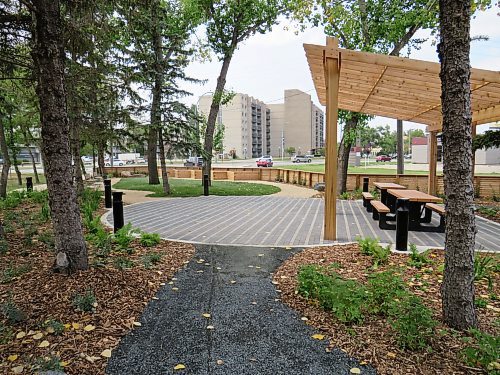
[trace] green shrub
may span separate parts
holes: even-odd
[[[3,317],[6,319],[9,324],[15,324],[23,322],[26,318],[26,314],[14,303],[10,297],[6,302],[5,302],[0,305],[0,309]]]
[[[26,224],[25,225],[24,229],[24,233],[23,244],[26,246],[31,246],[33,242],[33,238],[38,232],[37,228],[30,223]]]
[[[419,297],[409,294],[398,303],[394,304],[390,313],[393,317],[390,321],[392,328],[396,331],[398,344],[404,349],[415,350],[426,349],[429,345],[429,340],[433,335],[437,322],[433,319],[431,310],[424,306]]]
[[[418,269],[420,269],[425,265],[430,263],[430,260],[428,259],[427,252],[425,252],[419,253],[415,244],[410,244],[410,255],[408,263],[409,265]]]
[[[132,226],[130,222],[123,227],[119,229],[115,234],[114,232],[113,241],[114,243],[118,245],[119,250],[124,250],[128,252],[130,252],[129,248],[130,244],[134,239],[134,234],[138,232],[138,230],[134,229],[132,229]]]
[[[131,260],[127,258],[123,257],[117,257],[114,261],[114,266],[119,269],[122,270],[133,268],[134,264],[135,263]]]
[[[405,285],[402,279],[394,274],[392,271],[386,271],[369,275],[367,290],[368,302],[368,308],[371,313],[386,315],[388,314],[395,303],[407,296],[408,292],[406,290]]]
[[[45,244],[49,249],[54,250],[55,248],[55,240],[53,232],[46,230],[38,235],[37,240]]]
[[[0,208],[5,209],[14,208],[20,205],[23,200],[26,196],[26,192],[24,191],[20,191],[14,190],[9,193],[6,198],[2,199],[0,199]]]
[[[48,202],[45,202],[42,206],[39,215],[39,221],[43,223],[47,222],[49,220],[50,216],[50,210]]]
[[[108,257],[112,250],[112,234],[108,233],[105,229],[101,224],[96,233],[91,237],[91,241],[97,249],[96,256],[100,258],[104,258]]]
[[[372,255],[373,249],[377,246],[379,246],[379,242],[378,239],[371,238],[367,237],[368,238],[357,238],[357,241],[361,251],[363,255]]]
[[[89,208],[92,212],[94,212],[99,208],[101,200],[101,195],[102,195],[101,191],[89,188],[87,188],[82,192],[81,199],[81,206]]]
[[[390,254],[390,246],[382,247],[379,243],[378,239],[366,238],[363,239],[358,237],[357,241],[360,247],[360,249],[363,254],[372,256],[374,269],[380,265],[386,263]]]
[[[61,364],[60,358],[56,356],[50,355],[52,356],[37,358],[35,361],[35,365],[38,369],[40,371],[64,371],[64,368]]]
[[[59,321],[50,319],[52,320],[48,320],[43,324],[43,328],[48,329],[46,328],[50,328],[54,331],[53,334],[57,335],[61,335],[64,331],[65,329],[64,324]]]
[[[72,303],[74,307],[78,310],[85,312],[90,312],[94,311],[95,306],[96,302],[96,298],[92,290],[88,289],[89,290],[86,290],[85,294],[78,294],[74,295]]]
[[[491,374],[500,374],[500,367],[499,363],[500,353],[500,336],[493,336],[475,329],[470,329],[471,337],[463,339],[469,344],[461,353],[466,364],[475,367],[479,366]]]
[[[142,232],[144,233],[141,233],[140,241],[141,245],[147,247],[151,247],[156,245],[160,243],[161,240],[159,234],[155,233],[148,233]]]
[[[325,275],[320,267],[308,265],[301,268],[298,279],[299,283],[298,290],[299,294],[307,298],[316,299],[324,309],[330,311],[341,321],[347,323],[359,323],[363,321],[364,317],[363,309],[365,297],[365,288],[358,283],[352,280],[344,280],[337,274]]]
[[[3,271],[2,276],[0,281],[3,285],[4,284],[10,283],[13,279],[20,276],[25,273],[29,272],[31,269],[30,265],[13,266],[12,263]]]
[[[490,256],[476,256],[474,260],[474,280],[479,281],[484,279],[488,281],[488,285],[490,290],[492,289],[493,285],[493,280],[492,275],[494,272],[498,272],[498,268],[500,264],[496,259]]]
[[[497,215],[498,211],[498,209],[494,207],[481,206],[477,206],[477,211],[484,215],[492,217],[494,217]]]
[[[479,308],[486,308],[487,304],[487,300],[482,298],[476,298],[474,302],[475,306]]]
[[[158,253],[154,252],[152,252],[147,254],[142,257],[142,262],[145,268],[148,269],[160,262],[162,258],[162,255]]]
[[[340,199],[345,200],[349,200],[350,198],[350,194],[348,192],[344,192],[340,194],[339,197]]]
[[[27,193],[27,197],[31,199],[32,201],[36,203],[41,204],[48,202],[48,192],[47,190],[37,191],[33,190],[35,191],[29,192]]]

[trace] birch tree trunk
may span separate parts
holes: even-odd
[[[33,17],[34,23],[33,36],[34,40],[32,53],[33,57],[37,82],[36,90],[40,105],[42,149],[49,196],[49,203],[54,230],[56,254],[55,270],[67,273],[77,270],[88,270],[88,256],[82,228],[79,206],[75,189],[72,184],[71,165],[71,156],[69,134],[69,124],[66,103],[66,94],[64,84],[64,58],[63,31],[59,0],[33,0]]]
[[[441,67],[443,127],[444,175],[444,187],[446,198],[445,265],[442,293],[443,319],[450,327],[461,330],[477,326],[477,319],[474,304],[474,264],[475,220],[473,206],[474,192],[472,174],[472,152],[470,70],[470,0],[440,0],[440,42],[438,48]]]
[[[169,195],[170,193],[170,187],[168,178],[168,174],[166,164],[166,160],[165,147],[163,137],[163,131],[161,128],[158,130],[159,148],[160,153],[161,173],[162,177],[163,191],[165,195]]]

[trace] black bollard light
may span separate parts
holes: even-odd
[[[113,200],[113,214],[114,228],[114,232],[116,232],[124,226],[124,220],[123,203],[122,198],[123,192],[112,192]]]
[[[33,190],[33,178],[31,177],[26,177],[26,184],[27,192],[32,192]]]
[[[369,190],[369,179],[368,177],[364,177],[363,180],[363,190],[361,191],[365,192],[368,192]]]
[[[203,176],[203,180],[204,196],[209,196],[209,178],[208,174],[204,174]]]
[[[111,180],[109,179],[105,179],[104,182],[105,203],[105,208],[111,208],[112,206],[112,195]]]
[[[396,251],[407,251],[408,247],[408,240],[409,218],[409,199],[405,198],[398,198],[396,204]]]

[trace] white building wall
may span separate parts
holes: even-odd
[[[426,145],[412,145],[412,160],[411,158],[412,163],[421,164],[429,163],[428,162],[428,146]]]
[[[488,165],[496,165],[500,164],[500,148],[489,148],[491,149],[483,150],[477,150],[475,154],[475,164]]]

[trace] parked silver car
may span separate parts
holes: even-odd
[[[311,163],[312,160],[310,155],[294,155],[293,157],[292,155],[291,161],[294,163],[298,163],[302,162],[307,163]]]

